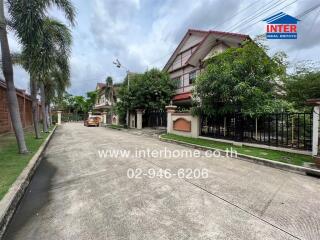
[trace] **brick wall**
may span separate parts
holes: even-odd
[[[0,80],[0,133],[3,133],[8,132],[13,130],[12,127],[9,110],[8,109],[6,91],[6,85],[4,81]],[[17,94],[20,112],[21,119],[23,127],[26,128],[32,126],[32,112],[31,110],[32,106],[32,102],[30,96],[31,95],[26,94],[24,90],[17,89]],[[38,105],[39,109],[39,114],[41,117],[40,111],[42,106]]]

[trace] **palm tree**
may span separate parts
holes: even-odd
[[[45,93],[45,103],[46,115],[46,119],[49,125],[51,124],[50,107],[49,107],[52,102],[56,100],[60,101],[63,97],[66,88],[70,86],[70,78],[69,65],[67,64],[63,66],[60,66],[57,65],[55,69],[52,70],[45,81],[44,87]]]
[[[0,38],[1,42],[2,64],[3,74],[5,78],[7,89],[6,94],[7,92],[8,106],[12,123],[18,145],[19,153],[24,154],[28,153],[28,149],[27,149],[25,141],[23,128],[22,126],[20,114],[18,101],[14,84],[12,63],[9,45],[8,43],[6,27],[6,22],[4,14],[4,4],[3,0],[0,0]]]
[[[42,42],[43,56],[49,56],[50,60],[48,62],[48,66],[44,64],[40,78],[39,85],[40,83],[40,91],[42,108],[43,124],[44,132],[48,131],[47,121],[48,117],[47,110],[45,85],[50,84],[50,80],[52,81],[52,78],[50,79],[50,74],[54,71],[57,78],[57,73],[61,74],[66,78],[65,81],[69,81],[70,75],[68,58],[69,58],[71,50],[72,37],[69,29],[65,25],[54,19],[46,18],[44,22],[44,26],[43,30],[45,34]],[[61,89],[61,81],[60,84],[60,90],[64,92],[65,88]]]
[[[112,106],[115,101],[115,95],[114,91],[113,80],[111,76],[108,76],[106,80],[106,83],[105,94],[106,97],[110,102]]]
[[[52,19],[51,20],[46,17],[48,7],[55,5],[64,12],[68,21],[73,25],[75,20],[75,11],[73,6],[69,0],[8,0],[10,20],[11,26],[22,45],[22,53],[25,57],[25,68],[30,73],[31,93],[33,101],[32,108],[36,138],[39,138],[39,135],[37,105],[37,94],[39,87],[44,91],[43,80],[50,71],[51,66],[55,63],[58,54],[53,53],[56,51],[55,41],[60,40],[58,35],[52,38],[47,35],[48,31],[54,34],[56,29],[52,23],[55,21],[54,25],[61,27],[63,25]],[[42,104],[45,103],[45,96],[42,92]],[[46,121],[44,121],[44,131],[47,131],[46,126]],[[65,45],[61,44],[59,48],[63,49]],[[44,110],[42,115],[46,116],[46,111]]]

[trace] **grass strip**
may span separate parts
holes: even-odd
[[[303,166],[305,162],[313,162],[313,157],[302,154],[294,153],[290,153],[282,151],[254,147],[244,146],[236,146],[230,143],[220,142],[217,141],[198,138],[187,137],[173,134],[164,134],[160,136],[165,139],[181,141],[182,142],[194,144],[199,145],[204,147],[208,147],[222,150],[231,149],[231,147],[239,153],[251,156],[263,158],[270,160],[302,166]]]

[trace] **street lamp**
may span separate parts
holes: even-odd
[[[130,73],[129,69],[124,66],[120,63],[118,59],[117,58],[114,62],[113,60],[113,64],[118,68],[122,68],[125,69],[127,74],[128,80],[128,89],[129,91],[130,81]],[[127,108],[126,117],[126,124],[128,128],[129,126],[129,107]]]

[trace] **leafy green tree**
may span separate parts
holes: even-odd
[[[156,110],[163,109],[169,103],[171,98],[175,92],[176,84],[170,79],[168,74],[156,69],[152,69],[142,74],[129,74],[130,86],[128,89],[127,83],[128,79],[126,78],[119,90],[119,95],[120,102],[118,102],[116,106],[116,110],[120,115],[124,115],[125,111],[129,108],[129,110],[141,109],[150,110]]]
[[[111,76],[108,76],[106,80],[106,82],[105,95],[106,99],[110,100],[111,104],[112,106],[113,104],[116,100],[115,95],[115,91],[113,83],[113,80]]]
[[[86,111],[86,99],[82,96],[73,96],[73,103],[74,101],[73,108],[75,109],[73,109],[75,113],[82,112]]]
[[[92,92],[87,92],[86,105],[86,112],[88,112],[89,110],[93,110],[92,109],[95,104],[97,97],[97,91],[90,91]]]
[[[70,113],[73,111],[74,107],[74,99],[72,95],[67,92],[65,92],[60,96],[55,96],[53,99],[53,104],[55,109],[58,110],[64,111]]]
[[[303,62],[303,66],[298,66],[297,70],[293,74],[289,75],[285,82],[286,99],[294,104],[295,107],[301,110],[305,110],[311,107],[306,107],[305,103],[307,99],[316,98],[320,98],[320,72],[318,67],[305,65]]]
[[[52,118],[50,110],[50,105],[54,102],[56,98],[59,99],[63,98],[62,97],[65,92],[66,88],[70,86],[70,74],[69,65],[68,61],[62,61],[62,63],[60,64],[56,64],[56,68],[55,68],[51,71],[50,71],[45,80],[44,88],[45,92],[45,103],[46,115],[46,119],[48,123],[48,126],[51,125],[52,119],[51,121]]]
[[[192,113],[197,114],[204,113],[210,115],[221,115],[238,112],[247,115],[253,116],[285,110],[291,105],[277,97],[281,90],[278,87],[285,75],[286,66],[284,62],[285,56],[282,54],[277,54],[270,58],[266,53],[266,50],[263,45],[252,41],[245,41],[241,47],[237,48],[230,48],[220,54],[209,59],[204,70],[196,80],[193,95],[194,100],[193,104]]]

